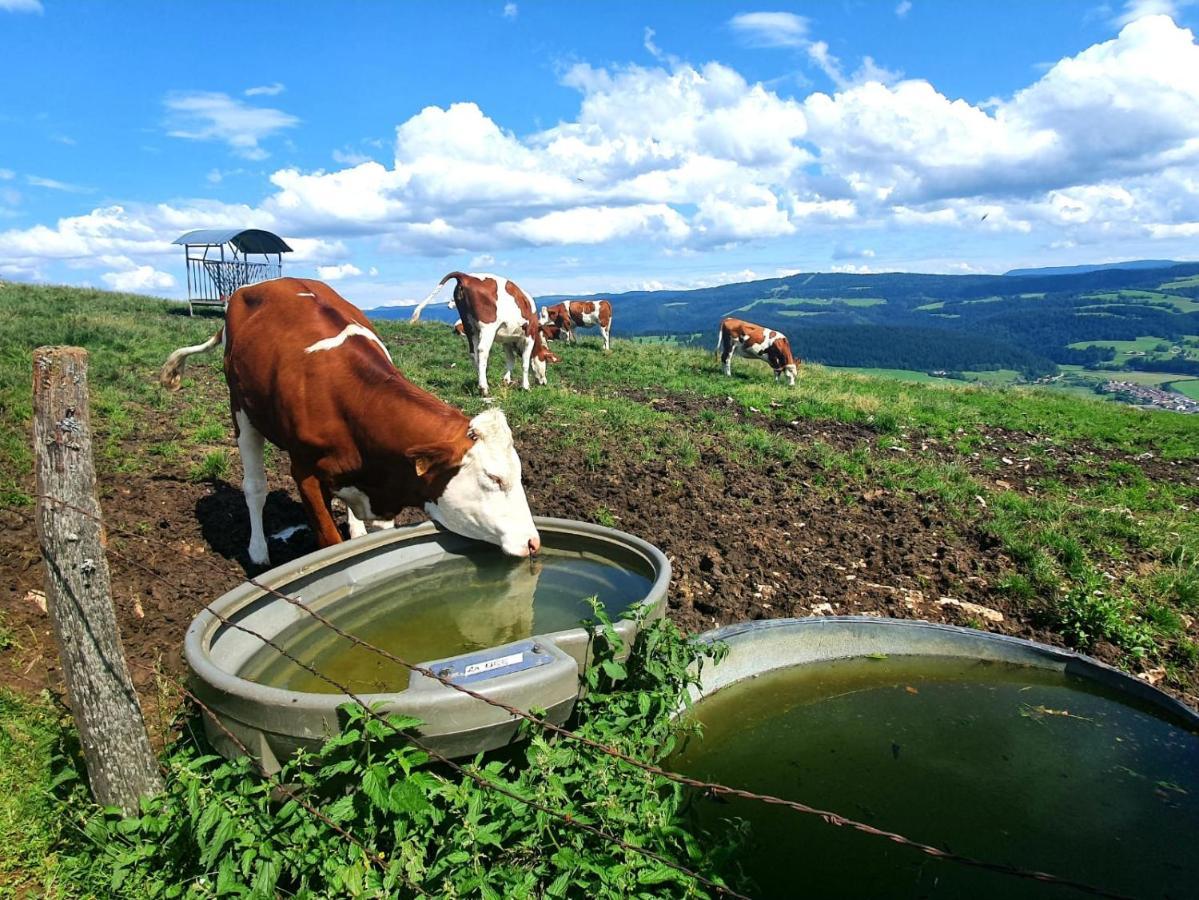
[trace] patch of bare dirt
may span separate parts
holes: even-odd
[[[1060,644],[1058,636],[1038,630],[996,587],[1008,563],[990,537],[954,522],[933,500],[871,489],[845,493],[821,486],[817,464],[803,458],[764,466],[706,453],[696,466],[684,467],[671,460],[647,460],[613,445],[603,466],[590,468],[583,459],[556,451],[550,425],[524,428],[516,436],[527,471],[553,473],[553,481],[532,479],[526,488],[537,514],[594,520],[601,509],[611,512],[618,527],[660,546],[673,562],[669,615],[684,628],[697,631],[742,620],[806,615],[855,614],[912,617],[974,626]],[[178,437],[147,424],[124,449],[151,468],[137,475],[101,471],[101,501],[108,530],[115,605],[127,655],[147,712],[161,703],[152,670],[182,674],[182,639],[187,627],[202,605],[243,580],[248,571],[248,520],[235,466],[229,480],[196,483],[183,477],[187,466],[150,457],[146,449],[155,441]],[[12,644],[0,653],[0,682],[22,692],[61,688],[56,649],[37,593],[45,588],[31,509],[0,510],[0,611]],[[279,453],[270,469],[265,523],[269,535],[306,522]],[[866,426],[803,422],[787,426],[799,444],[820,440],[841,450],[876,441],[878,436]],[[315,549],[307,528],[271,545],[272,561],[279,564]],[[701,411],[709,402],[675,397],[655,399],[655,405],[682,414]],[[401,524],[424,518],[413,511]],[[1183,698],[1196,705],[1194,688]]]

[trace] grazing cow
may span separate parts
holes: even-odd
[[[466,334],[462,319],[457,319],[452,327],[452,331],[457,335],[465,338]]]
[[[512,368],[517,353],[521,359],[521,387],[528,391],[530,362],[537,343],[537,321],[533,304],[528,297],[513,281],[497,275],[452,272],[443,277],[436,288],[414,309],[411,320],[418,321],[422,310],[433,300],[450,279],[456,280],[453,300],[447,305],[457,309],[462,323],[472,361],[477,368],[479,388],[484,396],[488,396],[487,366],[492,344],[498,341],[504,348],[506,361],[505,384],[512,383]]]
[[[263,448],[264,438],[289,454],[292,474],[320,547],[342,541],[331,514],[331,497],[338,497],[348,506],[351,537],[365,533],[364,521],[391,521],[405,507],[422,507],[433,519],[456,533],[497,544],[514,557],[535,554],[541,545],[521,483],[521,466],[506,419],[499,409],[485,411],[472,419],[406,380],[394,366],[386,348],[363,313],[322,282],[283,278],[239,288],[229,300],[224,328],[203,344],[174,351],[162,369],[161,380],[166,387],[177,390],[186,359],[223,343],[225,372],[244,475],[243,487],[251,520],[250,560],[261,565],[269,561],[261,516],[266,494]]]
[[[540,319],[543,324],[552,324],[566,333],[567,343],[575,343],[574,328],[598,326],[602,335],[605,351],[610,351],[610,334],[612,315],[610,302],[606,300],[597,301],[564,301],[542,310]]]
[[[533,353],[530,362],[530,367],[535,379],[539,385],[547,385],[547,366],[551,363],[561,363],[561,358],[549,350],[547,328],[539,323],[535,323],[536,332],[537,336]]]
[[[734,318],[726,318],[721,322],[718,338],[717,353],[721,361],[725,375],[731,375],[731,358],[735,354],[750,358],[764,359],[771,366],[777,382],[783,374],[791,387],[795,385],[798,361],[793,355],[787,338],[781,332]]]

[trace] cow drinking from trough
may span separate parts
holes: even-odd
[[[167,388],[177,389],[187,357],[223,343],[225,372],[244,475],[243,487],[250,516],[250,559],[260,565],[269,561],[261,514],[267,492],[262,450],[266,439],[289,454],[292,474],[320,547],[342,541],[329,508],[333,496],[346,502],[352,537],[365,532],[364,521],[388,522],[406,507],[423,508],[433,519],[455,533],[496,544],[512,556],[536,554],[541,544],[521,482],[521,466],[506,419],[498,408],[471,418],[406,380],[394,366],[386,348],[363,313],[323,283],[285,277],[239,288],[228,301],[225,327],[204,344],[176,350],[165,363],[160,379]]]
[[[448,281],[456,280],[453,298],[449,305],[458,311],[473,363],[477,367],[479,388],[484,396],[488,395],[487,367],[491,348],[496,341],[504,347],[506,361],[505,384],[511,384],[514,360],[519,354],[521,362],[521,387],[528,391],[530,365],[539,344],[538,336],[539,328],[532,301],[513,281],[498,275],[451,272],[442,278],[437,287],[414,309],[411,320],[418,321],[422,311],[438,294]],[[544,384],[544,364],[537,381]],[[542,353],[541,361],[548,361]]]
[[[565,332],[567,343],[575,343],[574,329],[585,327],[599,327],[603,341],[605,351],[610,351],[610,334],[612,318],[611,304],[607,299],[597,301],[564,301],[541,310],[540,320],[543,326],[551,325]]]
[[[785,374],[790,387],[795,385],[798,361],[793,355],[787,338],[781,332],[734,318],[725,318],[721,323],[718,336],[717,353],[721,361],[725,375],[731,375],[731,360],[734,354],[766,361],[774,372],[776,381]]]

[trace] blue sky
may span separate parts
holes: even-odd
[[[1199,49],[1192,34],[1199,12],[1190,0],[1133,0],[1129,2],[827,2],[762,6],[720,2],[220,3],[167,4],[0,0],[0,43],[6,50],[0,105],[0,278],[76,283],[180,296],[183,267],[171,240],[189,228],[243,224],[277,230],[295,246],[287,271],[324,277],[361,306],[416,300],[452,269],[502,271],[534,294],[696,286],[802,270],[969,272],[1145,257],[1199,259]]]

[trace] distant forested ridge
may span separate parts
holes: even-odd
[[[1027,276],[1060,275],[1079,274],[1108,269],[1148,269],[1169,268],[1182,264],[1173,260],[1134,260],[1114,263],[1013,269],[1003,274],[1007,276]]]
[[[784,277],[684,291],[647,291],[592,295],[612,300],[615,336],[669,335],[684,343],[714,347],[718,323],[723,316],[734,315],[786,332],[803,359],[833,365],[930,370],[1014,369],[1031,378],[1054,372],[1058,364],[1093,365],[1110,362],[1116,356],[1110,348],[1069,346],[1094,341],[1131,341],[1150,335],[1169,343],[1199,335],[1199,263],[1155,265],[1158,261],[1140,261],[1142,268],[1101,268],[1075,273],[972,275],[798,273]],[[1188,373],[1194,371],[1189,353],[1174,360],[1175,368],[1149,359],[1138,361],[1138,367]],[[371,310],[375,317],[406,317],[408,308]],[[452,321],[454,314],[439,304],[425,316]],[[535,297],[539,306],[568,298],[562,294]]]

